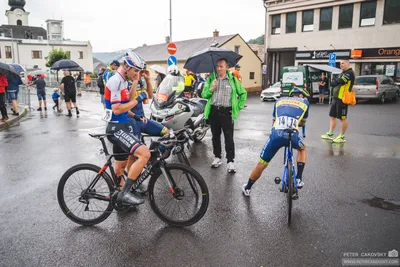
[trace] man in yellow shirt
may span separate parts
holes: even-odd
[[[186,74],[184,77],[185,83],[185,87],[184,92],[189,92],[192,96],[193,92],[193,88],[196,81],[192,74],[191,74],[189,70],[188,71],[187,69]]]

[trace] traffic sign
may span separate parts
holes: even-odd
[[[174,56],[170,56],[167,61],[168,62],[168,66],[175,65],[177,65],[177,58]]]
[[[177,49],[175,43],[169,43],[168,46],[168,52],[170,55],[174,55],[176,53]]]
[[[329,65],[333,67],[337,66],[336,65],[336,53],[330,53],[329,56]]]

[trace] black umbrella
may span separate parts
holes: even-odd
[[[83,70],[79,65],[79,64],[72,60],[59,60],[52,65],[51,69],[56,70],[60,70],[65,69],[70,70],[74,70],[78,68],[82,69]]]
[[[194,54],[188,58],[184,66],[184,68],[195,73],[207,73],[215,71],[216,62],[221,59],[227,60],[229,68],[234,67],[237,63],[242,57],[242,56],[228,49],[224,48],[209,47],[209,48],[200,51]]]
[[[4,74],[6,76],[14,75],[19,76],[19,75],[13,66],[11,66],[11,65],[0,62],[0,73]]]

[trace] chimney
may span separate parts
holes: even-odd
[[[166,36],[165,39],[165,40],[167,44],[170,43],[170,36]]]
[[[213,37],[219,37],[219,31],[217,31],[217,28],[213,33]]]

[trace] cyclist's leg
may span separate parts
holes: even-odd
[[[256,166],[251,173],[249,179],[247,186],[246,184],[246,189],[250,189],[253,184],[259,179],[263,172],[267,167],[269,163],[275,155],[280,148],[285,145],[281,137],[280,137],[275,129],[272,129],[271,133],[269,138],[265,144],[261,152],[259,161]]]
[[[297,159],[297,174],[296,179],[298,179],[302,180],[302,175],[305,167],[306,161],[306,146],[304,138],[297,132],[293,134],[292,139],[292,146],[293,148],[298,150]]]
[[[170,133],[170,130],[160,123],[152,120],[147,119],[147,123],[143,123],[142,126],[142,132],[153,136],[163,136]]]
[[[114,167],[115,173],[117,177],[120,177],[124,175],[124,171],[127,165],[128,156],[122,155],[117,155],[116,157],[115,155]],[[118,144],[114,144],[113,147],[113,154],[117,154],[126,153]],[[122,188],[124,184],[124,179],[119,179],[120,181],[120,187]]]

